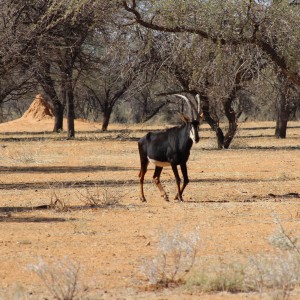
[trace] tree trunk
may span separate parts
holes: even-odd
[[[107,131],[108,126],[110,119],[112,111],[112,107],[109,106],[108,108],[107,106],[103,112],[102,130],[103,131]]]
[[[201,94],[202,111],[204,116],[205,120],[215,132],[216,134],[218,146],[218,149],[223,149],[224,147],[224,135],[222,130],[219,126],[219,122],[213,119],[210,113],[210,108],[208,96]]]
[[[229,127],[224,139],[224,148],[227,149],[228,149],[237,131],[238,126],[237,121],[237,117],[235,112],[231,106],[233,99],[230,97],[223,103],[225,114],[227,118],[229,123]]]
[[[282,99],[277,99],[277,106],[278,106],[277,110],[277,114],[276,125],[275,134],[276,138],[286,138],[286,134],[288,121],[290,112],[289,111],[288,105],[285,100],[285,99],[280,98]]]
[[[227,132],[225,136],[222,130],[219,126],[219,122],[213,119],[210,113],[210,107],[209,100],[208,96],[204,93],[201,94],[201,106],[202,110],[205,120],[215,132],[217,137],[218,149],[228,149],[236,133],[238,126],[237,122],[239,116],[241,112],[237,115],[232,107],[232,103],[236,96],[237,91],[240,89],[240,86],[235,86],[232,90],[230,94],[223,104],[224,110],[229,123],[229,127]]]
[[[65,91],[66,91],[66,95],[67,115],[67,121],[68,135],[68,139],[71,139],[75,137],[75,126],[74,122],[75,118],[75,114],[74,97],[72,83],[72,77],[71,73],[73,73],[71,71],[66,82]]]
[[[287,97],[288,83],[286,78],[281,74],[280,73],[277,77],[279,84],[279,92],[276,101],[276,111],[277,109],[276,125],[275,134],[276,138],[286,138],[287,125],[288,123],[290,113],[290,109]]]
[[[54,110],[54,118],[55,116],[53,132],[59,132],[63,130],[63,119],[64,107],[60,101],[58,100],[56,101],[52,101]]]
[[[55,89],[55,84],[50,74],[51,65],[47,62],[42,62],[40,65],[40,69],[35,71],[35,75],[38,81],[41,85],[45,93],[50,99],[52,103],[54,111],[54,118],[55,116],[53,132],[59,132],[63,130],[63,118],[64,106],[59,99]]]

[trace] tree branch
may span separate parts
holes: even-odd
[[[136,1],[132,0],[132,5],[130,6],[128,5],[126,0],[121,1],[125,10],[133,14],[137,23],[147,28],[163,32],[176,33],[189,33],[198,35],[204,39],[208,39],[215,43],[222,45],[232,45],[253,44],[258,46],[264,53],[268,55],[271,60],[281,69],[283,74],[288,80],[292,82],[300,88],[300,78],[299,74],[295,72],[291,72],[288,67],[284,58],[278,53],[274,47],[260,38],[258,38],[258,35],[260,28],[259,24],[254,24],[254,29],[252,37],[246,38],[240,37],[236,39],[228,39],[216,37],[210,35],[206,32],[200,29],[190,27],[182,25],[178,26],[169,27],[157,24],[144,20],[141,15],[137,8]]]

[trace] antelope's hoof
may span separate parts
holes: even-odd
[[[141,203],[142,202],[147,202],[146,198],[142,196],[140,198]]]
[[[165,201],[169,202],[169,198],[168,198],[167,194],[165,194],[161,196],[163,197]]]
[[[180,202],[184,202],[183,198],[182,197],[182,196],[179,197],[177,193],[174,199],[174,200],[178,200]]]

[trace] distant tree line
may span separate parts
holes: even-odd
[[[285,138],[288,121],[298,117],[300,104],[300,6],[289,0],[257,1],[251,0],[229,1],[217,1],[179,0],[175,1],[103,0],[2,0],[0,4],[0,111],[3,122],[24,110],[24,100],[41,91],[54,108],[55,119],[53,131],[63,130],[63,118],[67,117],[67,130],[69,139],[75,136],[74,118],[79,117],[102,122],[102,130],[107,130],[112,116],[119,122],[146,122],[160,113],[170,122],[176,112],[185,112],[184,104],[172,95],[180,93],[192,98],[199,93],[205,120],[215,132],[219,148],[228,148],[236,134],[239,122],[247,119],[256,120],[276,120],[275,137]],[[220,127],[221,122],[228,122],[226,129]]]

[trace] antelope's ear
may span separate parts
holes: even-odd
[[[204,118],[204,116],[203,111],[199,116],[199,120],[201,120],[201,122]]]
[[[191,121],[189,117],[188,116],[184,114],[180,114],[180,120],[184,122],[186,124],[190,122]]]

